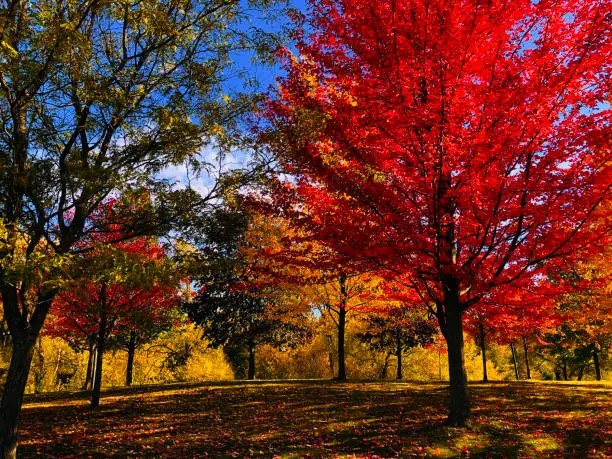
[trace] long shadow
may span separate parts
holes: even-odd
[[[84,457],[92,455],[188,457],[227,456],[248,457],[257,456],[322,457],[344,455],[393,457],[420,456],[461,456],[463,446],[468,447],[470,457],[514,457],[540,455],[590,455],[593,449],[605,451],[607,438],[604,434],[610,426],[605,410],[609,408],[609,394],[583,392],[579,396],[561,386],[554,386],[541,391],[534,391],[534,385],[508,384],[473,385],[471,391],[474,404],[474,426],[466,430],[443,427],[448,393],[437,384],[340,382],[302,380],[286,382],[274,381],[205,383],[185,385],[143,386],[137,388],[106,391],[100,409],[92,411],[83,405],[32,407],[24,412],[21,454],[25,457],[52,455],[64,457]],[[553,450],[536,451],[528,440],[529,435],[555,442]],[[571,420],[577,409],[586,410],[587,415]]]

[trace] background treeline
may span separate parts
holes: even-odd
[[[191,382],[236,379],[246,379],[248,362],[246,349],[211,349],[201,337],[201,332],[189,324],[163,333],[153,341],[137,351],[134,363],[133,383],[137,385],[185,381]],[[262,346],[257,353],[256,377],[260,379],[288,379],[333,378],[337,370],[336,338],[330,332],[320,331],[311,342],[296,349],[279,350],[269,345]],[[82,390],[85,386],[88,358],[87,352],[76,349],[62,339],[43,336],[37,344],[27,387],[27,393]],[[582,380],[594,380],[596,376],[595,363],[587,348],[564,348],[561,342],[564,336],[561,332],[553,343],[541,345],[531,339],[527,345],[531,379],[551,380]],[[359,338],[361,323],[357,323],[347,331],[346,368],[350,379],[396,379],[397,361],[393,355],[373,350]],[[448,381],[448,364],[443,345],[437,343],[430,346],[413,348],[402,356],[403,376],[406,380],[437,381]],[[490,381],[516,379],[511,345],[487,344],[487,372]],[[127,351],[111,347],[104,358],[103,387],[124,386],[127,363]],[[483,376],[480,346],[477,338],[466,340],[466,366],[470,381],[481,381]],[[519,379],[527,379],[524,343],[518,341],[514,345]],[[10,354],[8,338],[4,337],[1,342],[0,371],[4,380]],[[601,379],[610,379],[608,356],[604,353],[600,356]],[[321,323],[320,328],[329,328],[329,324]]]

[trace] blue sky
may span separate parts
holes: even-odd
[[[247,152],[235,151],[219,159],[218,151],[213,145],[202,150],[199,156],[201,161],[216,165],[210,173],[204,172],[197,174],[185,165],[177,165],[169,166],[159,174],[160,178],[166,179],[178,188],[184,188],[189,186],[204,196],[214,184],[219,174],[235,168],[243,168],[251,157]],[[232,70],[232,75],[239,69],[244,76],[233,76],[226,81],[223,91],[229,94],[247,91],[264,91],[275,84],[275,80],[282,72],[280,67],[267,65],[253,62],[253,52],[234,53],[232,59],[236,68]],[[290,23],[289,18],[285,16],[275,17],[268,13],[250,9],[248,18],[240,24],[239,30],[246,31],[258,28],[271,33],[277,33]],[[290,0],[284,5],[306,12],[306,0]],[[248,87],[247,82],[250,78],[254,78],[258,83],[256,87]],[[242,0],[243,7],[247,2]]]

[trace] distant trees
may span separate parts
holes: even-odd
[[[434,342],[437,330],[432,320],[428,319],[418,312],[402,307],[392,308],[385,313],[368,316],[364,319],[366,330],[358,335],[361,341],[367,344],[373,349],[396,357],[396,380],[403,380],[402,358],[404,353],[413,348],[419,346],[423,347]],[[381,377],[384,379],[387,367],[386,362]]]
[[[191,321],[202,326],[203,337],[208,340],[212,347],[225,346],[229,349],[244,348],[248,351],[247,379],[255,379],[255,358],[256,348],[263,344],[270,344],[277,347],[297,345],[310,339],[311,334],[307,322],[302,324],[283,319],[283,313],[275,304],[275,294],[258,287],[249,285],[246,273],[249,267],[247,261],[240,256],[240,250],[248,224],[248,214],[225,208],[221,208],[209,214],[205,219],[200,237],[200,245],[192,266],[193,279],[195,283],[196,293],[194,298],[183,305]]]

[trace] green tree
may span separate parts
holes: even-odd
[[[248,219],[246,214],[224,209],[220,209],[210,214],[204,222],[200,239],[201,244],[194,274],[198,292],[193,301],[185,304],[185,309],[191,320],[203,327],[203,337],[207,339],[211,347],[226,346],[230,359],[236,368],[238,374],[242,373],[243,349],[248,352],[247,379],[255,379],[255,351],[258,345],[269,344],[279,347],[296,345],[310,339],[310,332],[308,328],[293,322],[282,320],[284,314],[279,305],[271,306],[275,301],[275,297],[248,283],[245,274],[249,264],[241,257],[239,249],[244,240]]]
[[[172,191],[154,175],[168,164],[186,161],[207,145],[224,143],[227,131],[253,101],[246,95],[225,96],[221,91],[233,50],[244,50],[251,46],[264,49],[266,36],[259,33],[254,41],[233,27],[244,15],[242,4],[234,0],[120,0],[6,0],[0,7],[0,274],[0,289],[5,319],[11,335],[12,355],[0,408],[0,450],[4,457],[15,457],[19,414],[34,347],[52,302],[69,267],[70,255],[81,250],[80,243],[89,233],[103,229],[88,225],[88,217],[109,194],[119,189],[147,187],[155,198],[148,205],[138,207],[139,213],[127,205],[131,217],[120,220],[132,229],[123,234],[150,232],[177,211],[189,216],[197,196],[192,190]]]
[[[393,309],[387,313],[369,315],[365,320],[367,327],[366,331],[358,334],[359,339],[373,350],[387,353],[387,357],[381,378],[386,377],[386,372],[388,357],[394,353],[397,363],[396,380],[403,380],[402,359],[403,353],[415,347],[433,343],[437,330],[433,321],[424,317],[416,311],[402,307]]]

